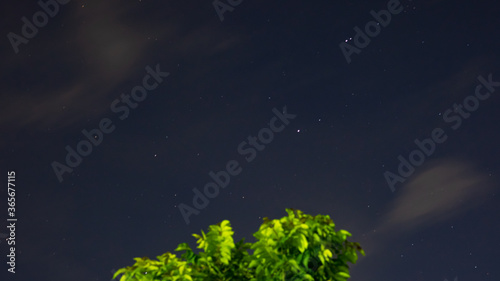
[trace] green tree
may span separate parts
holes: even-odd
[[[187,243],[179,244],[175,251],[184,251],[180,258],[169,252],[157,257],[156,261],[146,257],[133,259],[136,261],[134,265],[117,270],[112,278],[122,274],[120,281],[274,281],[297,281],[301,280],[320,281],[346,281],[349,277],[349,263],[356,264],[358,257],[358,253],[365,254],[359,243],[351,242],[346,239],[352,234],[344,230],[335,231],[335,225],[328,215],[318,215],[314,217],[306,214],[299,210],[286,209],[288,215],[278,220],[263,219],[263,223],[253,236],[258,240],[254,243],[246,243],[244,238],[235,244],[233,240],[233,232],[229,221],[225,220],[218,224],[209,226],[209,231],[205,234],[202,230],[201,235],[193,234],[197,239],[198,248],[203,250],[198,253],[194,253]],[[253,254],[249,254],[249,249],[253,250]]]

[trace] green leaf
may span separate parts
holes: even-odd
[[[114,279],[119,275],[124,273],[128,271],[127,270],[126,268],[122,268],[118,270],[114,273],[113,278]]]
[[[336,274],[344,278],[350,278],[350,275],[347,273],[343,272],[340,272]]]

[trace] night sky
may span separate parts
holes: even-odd
[[[251,1],[247,0],[193,1],[3,1],[1,32],[0,137],[2,174],[0,232],[1,280],[110,281],[114,270],[134,264],[133,257],[156,257],[187,241],[195,249],[196,239],[190,236],[226,219],[231,222],[236,242],[245,236],[250,243],[264,216],[275,220],[287,215],[284,208],[298,209],[312,215],[330,215],[337,228],[352,232],[351,241],[359,242],[367,254],[351,269],[351,280],[404,281],[500,281],[499,257],[500,181],[499,147],[500,99],[500,4],[496,1],[407,0],[371,1]],[[15,240],[15,273],[9,273],[10,245]],[[9,211],[8,201],[16,203]]]

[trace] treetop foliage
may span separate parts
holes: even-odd
[[[201,231],[201,235],[193,234],[197,239],[198,248],[204,250],[199,253],[194,253],[187,243],[180,243],[175,251],[184,251],[180,258],[169,252],[157,257],[156,261],[146,257],[133,259],[137,262],[132,266],[122,268],[115,272],[113,279],[122,274],[120,281],[274,281],[297,281],[301,280],[320,281],[346,281],[349,277],[349,263],[356,264],[358,257],[358,253],[365,254],[359,243],[351,242],[346,239],[352,235],[348,231],[344,230],[335,231],[335,225],[328,215],[318,215],[314,217],[306,214],[299,210],[286,209],[288,215],[280,219],[270,220],[265,216],[259,230],[252,235],[258,240],[254,243],[245,243],[245,237],[235,244],[233,240],[233,233],[229,220],[224,220],[216,225],[211,225],[207,233]],[[248,249],[253,250],[253,254],[249,254]]]

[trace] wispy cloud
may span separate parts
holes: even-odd
[[[420,173],[415,175],[413,179],[400,188],[398,197],[390,205],[388,212],[383,216],[374,232],[370,234],[371,238],[366,248],[372,257],[390,245],[394,238],[422,230],[433,225],[453,218],[478,206],[487,200],[487,196],[494,186],[488,175],[478,169],[471,164],[457,159],[443,159],[430,162],[422,167]]]

